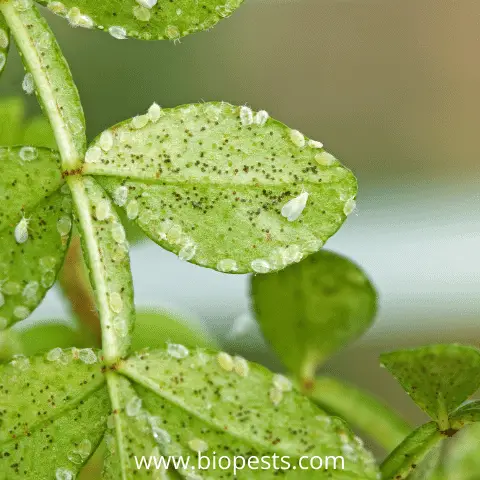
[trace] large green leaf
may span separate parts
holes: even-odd
[[[446,477],[449,480],[477,480],[480,475],[480,424],[478,423],[469,426],[457,436],[446,457],[445,467]]]
[[[239,7],[243,0],[179,0],[166,2],[161,0],[96,0],[64,0],[60,2],[48,0],[38,0],[56,14],[66,17],[73,27],[96,28],[109,32],[114,38],[123,39],[129,37],[147,40],[167,39],[176,40],[186,35],[211,28],[221,19],[229,16]]]
[[[224,103],[205,103],[162,110],[154,104],[146,114],[112,127],[95,140],[87,153],[84,171],[104,178],[99,179],[104,187],[149,236],[160,245],[192,263],[230,273],[266,272],[278,270],[318,250],[330,236],[334,234],[354,207],[356,190],[356,178],[316,142],[308,141],[303,135],[279,122],[268,118],[266,112],[254,114],[248,107],[237,107]]]
[[[102,325],[103,345],[107,362],[111,362],[127,354],[130,346],[130,337],[133,327],[134,317],[133,288],[129,258],[129,251],[125,231],[109,197],[92,177],[70,177],[69,182],[76,208],[76,218],[79,226],[84,254],[91,281],[95,294],[97,307]]]
[[[43,356],[31,357],[18,356],[8,364],[0,366],[0,480],[72,479],[94,451],[100,441],[105,430],[107,417],[110,411],[107,392],[97,353],[89,349],[74,349],[68,350],[54,349]]]
[[[428,414],[440,423],[442,428],[449,428],[448,415],[478,389],[480,385],[480,351],[473,347],[451,344],[453,345],[436,345],[388,353],[381,356],[381,362],[398,381],[415,402]]]
[[[0,12],[0,74],[2,73],[6,65],[8,52],[10,45],[10,32],[8,27],[2,14]]]
[[[316,368],[330,355],[343,345],[361,335],[372,323],[376,310],[376,293],[370,282],[361,269],[346,258],[332,252],[322,250],[298,264],[290,266],[282,271],[264,276],[256,276],[252,278],[252,296],[254,309],[263,332],[289,370],[308,382],[313,380]]]
[[[114,379],[110,388],[113,406],[120,414],[116,416],[117,448],[125,478],[132,478],[135,465],[132,460],[134,455],[155,455],[152,451],[157,447],[157,455],[190,456],[196,462],[195,452],[202,451],[204,455],[228,455],[245,457],[271,455],[289,456],[292,468],[279,472],[272,468],[253,472],[255,478],[274,479],[280,474],[286,478],[312,478],[312,470],[293,469],[301,456],[345,456],[344,469],[314,471],[315,476],[334,479],[376,479],[376,467],[370,454],[363,449],[360,439],[354,438],[342,421],[328,416],[306,398],[294,390],[287,379],[240,358],[232,358],[224,353],[215,354],[199,349],[189,351],[184,346],[171,344],[167,350],[140,352],[118,365],[118,370],[134,382],[129,385]],[[226,478],[226,470],[209,468],[199,474],[205,478]],[[237,478],[252,478],[252,470],[237,471]],[[150,430],[149,438],[140,433]],[[187,475],[186,469],[180,469],[183,476]]]
[[[49,124],[45,117],[41,116],[34,117],[30,119],[25,119],[25,106],[23,100],[17,97],[0,98],[0,146],[32,145],[39,147],[56,148],[56,145],[53,133]]]
[[[69,243],[71,227],[71,196],[63,184],[59,166],[59,156],[53,151],[41,148],[27,147],[15,147],[13,148],[0,148],[0,198],[2,198],[2,207],[0,211],[0,329],[16,321],[25,319],[40,302],[48,290],[54,283]]]

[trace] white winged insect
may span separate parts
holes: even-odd
[[[296,197],[287,202],[281,209],[281,213],[283,217],[287,218],[288,221],[292,222],[298,219],[302,213],[306,206],[307,201],[310,194],[303,189],[302,192]]]

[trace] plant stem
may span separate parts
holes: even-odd
[[[67,177],[67,182],[69,185],[76,208],[78,225],[81,232],[84,248],[84,252],[90,272],[92,283],[94,287],[98,310],[102,328],[102,345],[104,352],[105,361],[110,364],[116,362],[120,357],[119,353],[118,340],[113,323],[112,314],[109,305],[107,281],[104,274],[104,269],[91,213],[91,207],[90,200],[85,189],[85,178],[78,176]]]
[[[69,68],[60,50],[53,34],[35,6],[16,6],[12,1],[0,0],[0,8],[10,29],[27,70],[32,75],[40,102],[51,124],[61,156],[63,168],[67,170],[72,170],[80,168],[84,157],[86,143],[83,112],[81,106],[77,90],[73,82]]]
[[[330,413],[339,416],[351,425],[360,429],[386,450],[390,452],[412,432],[412,427],[394,411],[372,396],[351,385],[342,382],[336,379],[328,377],[316,377],[313,390],[309,394],[316,403]]]
[[[92,292],[85,274],[81,245],[79,237],[75,236],[72,240],[61,272],[59,276],[59,282],[63,291],[70,303],[73,313],[77,316],[81,323],[87,327],[100,345],[102,333],[100,326],[100,321]]]

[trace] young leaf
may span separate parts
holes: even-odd
[[[72,79],[70,70],[66,61],[63,56],[52,31],[31,0],[23,0],[16,2],[0,2],[0,12],[4,14],[6,20],[11,30],[29,77],[29,81],[36,90],[40,102],[51,123],[59,149],[62,155],[63,164],[65,169],[74,169],[78,168],[85,152],[86,144],[84,116],[77,89]]]
[[[308,400],[295,391],[287,379],[240,358],[232,358],[225,353],[215,354],[198,349],[191,351],[180,345],[170,345],[166,351],[144,351],[118,365],[119,371],[132,380],[134,391],[125,392],[118,408],[125,413],[119,445],[123,445],[124,468],[129,472],[133,467],[131,458],[137,454],[134,448],[140,441],[131,442],[130,437],[150,426],[150,436],[139,445],[140,454],[152,451],[152,436],[161,455],[192,455],[200,451],[206,456],[222,452],[244,457],[270,455],[289,456],[292,469],[276,473],[274,468],[255,471],[255,478],[275,478],[282,472],[288,478],[311,478],[312,471],[293,469],[301,456],[345,456],[344,469],[329,470],[329,479],[376,479],[376,468],[372,457],[362,446],[361,441],[353,437],[341,420],[329,417]],[[203,473],[210,478],[225,478],[226,471],[207,468]],[[123,478],[132,478],[128,473]]]
[[[54,136],[48,121],[43,116],[39,116],[26,120],[25,117],[25,108],[23,100],[17,97],[0,98],[0,145],[5,146],[28,145],[34,145],[38,147],[43,147],[55,149],[56,145]]]
[[[11,323],[25,319],[40,302],[48,290],[54,283],[69,243],[72,222],[71,217],[71,199],[68,189],[60,188],[63,182],[60,171],[58,154],[47,149],[28,147],[0,148],[0,198],[2,198],[2,208],[0,214],[0,330]]]
[[[314,384],[314,388],[310,393],[311,398],[322,408],[328,412],[343,419],[350,425],[360,430],[373,439],[386,450],[390,451],[394,448],[411,433],[412,429],[398,414],[372,395],[353,386],[342,382],[334,378],[326,377],[316,377]]]
[[[473,347],[451,344],[453,345],[436,345],[388,353],[381,356],[381,362],[398,381],[415,402],[433,419],[440,423],[441,428],[445,429],[449,427],[448,415],[478,389],[480,384],[480,351]]]
[[[90,273],[91,283],[94,289],[98,308],[102,324],[103,346],[106,362],[111,363],[126,355],[130,346],[130,335],[133,328],[134,315],[133,292],[128,246],[125,231],[109,198],[93,178],[70,177],[68,181],[76,206],[76,215],[81,236],[86,263]]]
[[[146,115],[139,116],[111,128],[94,141],[86,156],[85,173],[106,176],[99,180],[117,203],[125,208],[128,215],[157,243],[192,263],[230,273],[267,272],[281,269],[320,249],[324,242],[336,232],[353,208],[356,191],[356,178],[316,142],[308,141],[297,131],[267,117],[266,111],[255,114],[247,107],[237,107],[224,103],[205,103],[162,110],[155,103]]]
[[[43,357],[39,356],[30,358],[22,356],[15,357],[9,364],[0,365],[0,470],[2,478],[27,480],[50,479],[72,479],[91,455],[100,441],[106,428],[106,421],[110,408],[103,374],[95,352],[89,349],[80,350],[74,349],[68,350],[54,349]]]
[[[183,344],[192,347],[201,347],[216,348],[217,346],[214,340],[209,337],[206,332],[192,321],[180,316],[164,310],[154,309],[156,310],[149,310],[137,311],[134,331],[132,335],[132,350],[136,351],[146,347],[155,348],[162,348],[168,343]]]
[[[114,38],[123,39],[129,37],[147,40],[167,39],[174,40],[195,32],[209,29],[222,19],[229,16],[239,7],[243,0],[203,0],[199,1],[181,0],[167,2],[154,0],[106,0],[100,2],[96,0],[65,0],[61,3],[48,0],[38,0],[53,12],[66,18],[73,27],[96,28],[110,33]]]
[[[346,258],[332,252],[322,250],[298,264],[290,266],[282,271],[269,275],[252,277],[251,291],[254,309],[263,332],[290,371],[298,375],[307,383],[312,382],[317,368],[326,358],[345,344],[361,335],[372,323],[376,310],[376,294],[372,285],[362,270]]]
[[[8,27],[2,14],[0,12],[0,74],[2,73],[6,65],[8,52],[10,44],[10,32]]]

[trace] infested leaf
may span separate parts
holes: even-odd
[[[0,365],[0,470],[2,479],[18,480],[59,479],[74,478],[100,442],[106,426],[106,420],[110,409],[107,392],[97,353],[89,349],[74,349],[68,350],[54,349],[44,356],[29,357],[17,356],[8,364]]]
[[[480,458],[479,454],[480,448],[480,423],[470,425],[455,437],[454,442],[448,450],[448,454],[445,459],[445,472],[447,480],[477,480],[480,470]]]
[[[103,343],[107,362],[116,360],[118,355],[125,356],[130,346],[130,338],[133,327],[134,317],[133,290],[129,258],[128,244],[124,228],[109,197],[92,177],[72,178],[69,183],[76,207],[76,216],[80,229],[83,252],[96,298],[96,303],[102,324]]]
[[[431,418],[440,422],[442,427],[447,428],[449,424],[447,416],[479,388],[480,382],[480,351],[474,347],[453,344],[449,345],[435,345],[387,353],[381,356],[382,365],[394,376],[419,407],[423,409]]]
[[[266,117],[266,112],[256,114],[246,107],[237,107],[224,103],[206,103],[161,110],[155,103],[146,114],[112,127],[95,140],[87,152],[84,173],[96,175],[117,204],[125,208],[128,217],[133,220],[158,244],[192,263],[230,273],[265,273],[282,269],[289,264],[298,262],[321,247],[328,238],[336,232],[353,208],[356,191],[356,181],[354,175],[323,149],[320,143],[310,141],[297,131]]]
[[[112,400],[114,408],[120,411],[116,426],[119,439],[117,446],[125,478],[134,478],[132,459],[135,455],[190,455],[194,462],[200,450],[206,456],[222,452],[246,458],[274,454],[288,456],[291,464],[278,471],[273,468],[255,471],[255,478],[275,479],[280,474],[285,478],[311,478],[312,470],[293,469],[301,456],[345,456],[344,469],[320,471],[314,473],[333,479],[375,479],[377,474],[373,458],[340,420],[328,416],[306,398],[299,394],[285,377],[272,374],[262,367],[238,358],[232,358],[224,353],[214,354],[198,349],[190,351],[181,345],[170,345],[167,350],[142,351],[119,365],[118,370],[132,381],[131,385],[119,385],[116,391],[111,387],[112,398],[118,398],[118,406]],[[224,478],[233,474],[233,468],[223,470],[210,467],[201,472],[209,478]],[[237,478],[250,478],[251,470],[237,471]],[[179,471],[185,479],[191,471],[185,465]]]
[[[243,0],[202,0],[193,2],[189,0],[178,0],[174,2],[165,2],[154,0],[105,0],[101,2],[94,0],[65,0],[61,3],[49,0],[38,0],[56,14],[65,17],[73,27],[96,28],[110,33],[114,38],[123,39],[129,37],[147,40],[157,40],[166,39],[175,40],[192,33],[209,29],[222,19],[228,17],[239,7]]]
[[[10,32],[8,27],[2,14],[0,12],[0,75],[5,68],[7,62],[7,58],[10,45]]]
[[[307,382],[312,382],[317,368],[333,353],[346,344],[360,336],[372,323],[376,310],[376,293],[372,285],[362,270],[346,258],[332,252],[322,250],[298,264],[290,266],[279,272],[268,275],[252,277],[251,291],[254,309],[259,323],[264,334],[288,369]]]
[[[154,310],[144,310],[136,311],[135,327],[132,336],[132,350],[136,351],[147,347],[152,348],[159,348],[163,347],[168,343],[178,343],[186,345],[190,347],[201,347],[216,348],[217,346],[214,340],[210,338],[206,332],[192,320],[164,310],[156,309]]]
[[[84,114],[77,89],[73,81],[69,67],[48,24],[31,0],[16,2],[0,2],[0,9],[7,19],[29,77],[28,90],[35,91],[42,107],[49,118],[65,162],[70,168],[78,164],[83,156],[86,147],[85,126]]]
[[[61,267],[70,238],[72,221],[71,214],[72,204],[69,192],[64,186],[60,171],[58,154],[50,150],[32,147],[0,148],[0,198],[2,198],[2,208],[0,212],[0,329],[25,318],[36,308],[47,292],[52,286]]]

